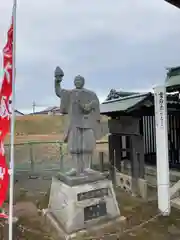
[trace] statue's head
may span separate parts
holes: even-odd
[[[54,74],[54,75],[57,81],[58,79],[59,81],[62,80],[63,76],[64,76],[64,72],[63,71],[60,67],[56,67]]]
[[[77,89],[82,89],[84,87],[85,81],[84,77],[83,77],[79,75],[77,76],[76,76],[74,80],[74,84]]]

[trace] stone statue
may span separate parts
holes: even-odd
[[[67,132],[65,133],[65,137],[64,141],[68,143],[68,150],[76,164],[76,167],[66,174],[72,176],[82,175],[86,173],[91,172],[91,163],[92,155],[96,145],[96,133],[100,123],[100,106],[99,101],[97,95],[93,92],[84,88],[85,80],[81,75],[75,77],[74,82],[75,88],[71,90],[68,90],[61,88],[61,84],[64,73],[58,66],[55,71],[55,90],[57,97],[61,98],[60,111],[63,114],[68,114],[69,118],[69,123]]]

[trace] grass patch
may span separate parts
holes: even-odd
[[[37,134],[35,135],[51,134],[59,134],[63,132],[64,132],[65,128],[67,125],[69,121],[69,119],[67,115],[58,115],[54,116],[46,115],[24,115],[26,116],[16,117],[15,128],[15,132],[21,134],[19,133],[23,133],[26,135],[32,135]],[[107,120],[107,118],[103,116],[102,117],[102,122],[106,122]]]
[[[63,132],[65,124],[68,121],[67,116],[56,116],[42,115],[34,116],[30,115],[32,116],[27,116],[17,117],[15,124],[15,129],[16,133],[24,133],[25,135],[42,134],[57,134]]]

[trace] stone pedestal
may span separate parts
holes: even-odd
[[[104,223],[110,220],[115,219],[120,216],[120,213],[111,181],[107,179],[104,175],[98,172],[89,173],[81,177],[68,177],[62,173],[52,179],[52,182],[48,209],[44,212],[48,215],[53,219],[52,223],[57,225],[60,230],[65,234],[69,235],[84,229],[87,229],[103,222]]]

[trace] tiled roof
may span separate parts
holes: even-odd
[[[149,93],[138,93],[140,94],[136,94],[124,97],[120,97],[115,99],[108,100],[103,103],[100,105],[100,109],[101,113],[113,112],[122,111],[127,111],[133,108],[137,105],[142,102],[150,96],[153,94]]]
[[[60,107],[55,106],[53,107],[49,107],[44,110],[33,113],[31,113],[31,115],[33,114],[37,115],[35,114],[48,114],[50,112],[56,112],[56,113],[60,112]]]
[[[47,112],[52,111],[58,107],[54,106],[53,107],[49,107],[42,111],[49,111]]]
[[[117,92],[114,90],[113,91],[111,90],[109,96],[106,98],[111,100],[107,100],[100,105],[100,110],[102,115],[103,114],[113,112],[129,112],[135,109],[136,107],[136,109],[143,105],[149,106],[153,106],[154,104],[154,98],[153,93],[149,92],[145,93],[134,93],[130,92],[129,96],[125,94],[122,93],[124,92]],[[168,92],[167,97],[167,102],[169,105],[170,106],[178,105],[179,108],[180,106],[180,104],[179,93],[173,93],[169,94]],[[121,97],[124,95],[126,97]]]
[[[164,0],[167,2],[179,8],[180,8],[180,0]]]
[[[17,110],[15,110],[15,113],[17,113],[21,115],[25,115],[23,113]]]

